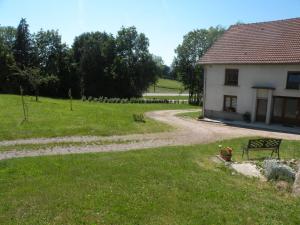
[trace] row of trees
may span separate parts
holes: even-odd
[[[34,34],[30,34],[27,21],[23,18],[17,28],[11,27],[0,27],[0,93],[18,93],[21,85],[26,93],[38,95],[61,97],[67,97],[71,88],[73,97],[90,96],[122,97],[122,98],[139,96],[147,89],[149,85],[153,84],[162,70],[161,66],[149,52],[149,39],[142,33],[138,33],[135,27],[122,27],[116,36],[102,32],[96,32],[84,33],[75,38],[74,42],[71,48],[61,41],[61,37],[58,32],[53,30],[47,31],[41,30]]]
[[[189,100],[192,101],[200,102],[203,90],[203,68],[198,63],[199,60],[218,38],[224,33],[225,29],[220,26],[215,27],[211,27],[208,29],[200,29],[192,31],[185,35],[182,43],[175,49],[176,56],[173,62],[172,66],[173,70],[172,73],[181,81],[182,81],[186,89],[189,90]]]
[[[84,33],[76,37],[71,49],[63,42],[57,30],[42,30],[31,35],[26,19],[22,19],[17,28],[0,26],[0,93],[18,93],[21,85],[25,92],[31,94],[58,97],[67,97],[71,88],[73,97],[90,96],[99,97],[99,96],[124,98],[141,96],[144,91],[160,77],[180,80],[189,91],[189,99],[200,101],[203,89],[203,69],[197,62],[214,42],[218,38],[222,35],[225,29],[219,26],[206,29],[195,30],[185,35],[182,43],[175,50],[176,56],[171,67],[164,65],[162,58],[148,53],[149,41],[143,33],[138,33],[135,27],[122,27],[116,36],[103,32],[94,32]]]

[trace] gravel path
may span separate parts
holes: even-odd
[[[149,134],[138,134],[118,136],[101,137],[93,136],[77,136],[69,137],[47,138],[6,141],[0,142],[0,146],[10,146],[22,144],[41,144],[67,142],[83,142],[87,144],[83,146],[57,147],[46,149],[27,151],[13,151],[15,150],[0,153],[0,160],[12,158],[49,155],[66,154],[72,154],[94,152],[125,151],[136,149],[142,149],[160,147],[166,146],[185,145],[209,143],[219,140],[227,139],[246,136],[258,136],[278,138],[293,140],[300,140],[300,135],[249,129],[229,126],[183,118],[175,116],[176,114],[196,111],[194,110],[164,110],[145,113],[147,117],[166,123],[175,127],[175,131],[169,132]],[[89,144],[89,142],[102,141],[101,140],[115,142],[126,141],[126,143],[111,144],[97,145]]]

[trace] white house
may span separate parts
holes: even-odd
[[[233,120],[242,120],[245,113],[250,114],[252,122],[259,121],[268,123],[280,123],[292,125],[300,125],[300,18],[258,23],[235,25],[230,27],[213,45],[201,59],[199,63],[204,66],[204,89],[203,104],[204,116],[210,118],[219,118]]]

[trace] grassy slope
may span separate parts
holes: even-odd
[[[272,184],[237,175],[233,175],[230,170],[221,165],[214,164],[209,158],[217,153],[218,142],[214,144],[186,147],[176,147],[128,152],[74,155],[16,159],[0,161],[0,224],[137,224],[261,224],[299,224],[300,218],[300,199],[291,198],[287,193],[276,191]],[[224,141],[222,145],[229,145],[234,147],[236,156],[240,157],[240,147],[247,139]],[[300,143],[284,141],[282,154],[289,157],[291,152],[285,150],[294,148],[299,149]]]
[[[74,135],[110,135],[134,133],[159,132],[169,129],[170,127],[155,121],[147,119],[147,123],[134,123],[132,117],[132,113],[142,113],[153,110],[174,109],[193,108],[189,105],[153,104],[107,104],[93,103],[78,101],[73,102],[74,111],[69,111],[69,102],[66,100],[61,100],[45,98],[41,98],[39,102],[31,101],[29,96],[25,98],[28,104],[29,114],[29,122],[21,124],[22,118],[22,110],[20,97],[11,95],[0,95],[0,140],[37,137],[48,137]]]
[[[184,89],[183,84],[180,82],[174,80],[166,79],[159,79],[157,83],[156,82],[155,91],[157,93],[181,93]],[[153,93],[154,91],[154,87],[152,86],[151,85],[147,92]]]

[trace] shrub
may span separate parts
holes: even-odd
[[[248,112],[247,112],[243,114],[243,118],[245,122],[250,123],[251,121],[251,114]]]
[[[295,179],[295,174],[294,170],[290,167],[286,165],[280,164],[281,163],[277,160],[265,160],[263,165],[264,169],[264,172],[268,180],[275,180],[275,181],[279,180],[283,180],[289,182],[293,182]]]
[[[98,98],[94,98],[91,96],[90,95],[87,99],[84,95],[82,98],[83,102],[84,101],[88,100],[89,102],[93,101],[101,103],[134,103],[143,104],[145,103],[150,104],[154,103],[161,104],[186,104],[186,101],[174,100],[164,99],[150,98],[152,99],[136,98],[132,98],[128,99],[124,98],[109,98],[101,96]]]
[[[98,102],[101,102],[99,103],[103,102],[103,96],[101,96],[98,98]]]
[[[144,115],[142,114],[133,114],[133,118],[135,122],[141,122],[145,123],[146,122],[144,118]]]

